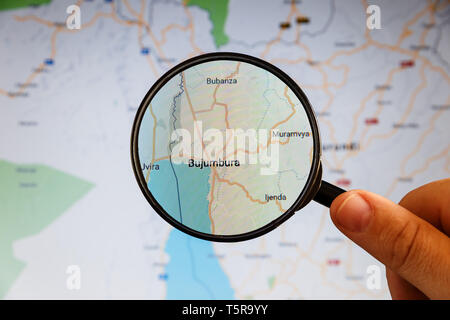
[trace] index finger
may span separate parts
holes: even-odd
[[[446,233],[448,236],[450,233],[450,178],[439,180],[424,185],[407,193],[398,204],[402,206]]]

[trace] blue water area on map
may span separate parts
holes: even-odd
[[[170,260],[165,269],[167,277],[167,299],[234,299],[234,292],[230,285],[229,280],[222,269],[214,252],[211,242],[194,238],[175,229],[170,234],[165,250],[170,257]]]
[[[186,164],[172,164],[168,159],[156,162],[159,166],[159,170],[152,170],[150,174],[149,189],[153,196],[158,202],[171,216],[185,225],[200,232],[211,233],[211,222],[209,218],[208,209],[209,204],[208,197],[210,189],[209,181],[210,168],[199,169],[197,168],[191,168]]]

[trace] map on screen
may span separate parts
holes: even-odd
[[[320,128],[324,179],[345,189],[367,189],[398,202],[408,191],[430,181],[448,177],[450,172],[450,37],[450,7],[446,1],[369,1],[380,8],[380,28],[367,29],[368,1],[250,0],[190,0],[146,1],[116,0],[66,1],[0,1],[0,298],[116,299],[121,298],[156,299],[291,299],[327,298],[350,299],[387,299],[389,295],[382,265],[339,232],[332,224],[328,209],[312,202],[278,228],[259,238],[237,243],[214,243],[193,238],[173,228],[158,216],[143,196],[134,176],[130,158],[130,139],[133,122],[140,103],[151,86],[167,71],[182,61],[200,54],[219,51],[238,52],[255,56],[275,65],[295,80],[311,102]],[[261,125],[269,128],[289,112],[283,87],[274,86],[265,96],[253,97],[280,104],[280,110],[262,117]],[[268,194],[289,197],[284,178],[296,182],[297,176],[288,172]],[[203,113],[201,121],[220,121],[219,129],[225,129],[225,106],[214,107],[217,118]],[[258,122],[247,114],[230,114],[227,120],[245,128],[247,123]],[[155,108],[157,130],[172,130],[161,115],[171,109]],[[244,194],[239,186],[219,182],[214,197],[225,196],[218,188],[230,188],[239,198]],[[145,150],[143,169],[148,171],[152,154]],[[208,192],[193,183],[185,187],[192,192]],[[284,131],[310,131],[295,124]],[[152,131],[155,119],[148,113],[148,130]],[[379,286],[368,286],[367,282],[379,276]],[[203,187],[212,186],[211,175],[205,177]],[[195,74],[185,78],[193,89]],[[181,80],[179,76],[172,79],[177,91]],[[210,100],[197,108],[208,109],[212,105]],[[225,74],[236,69],[236,64],[231,64]],[[221,88],[217,101],[224,103]]]
[[[182,225],[199,232],[215,235],[238,235],[254,231],[267,225],[281,216],[296,203],[310,174],[314,148],[311,129],[306,111],[298,98],[288,85],[268,70],[246,62],[229,60],[215,60],[188,67],[173,76],[155,93],[144,110],[138,133],[138,153],[143,180],[154,199],[168,214]]]

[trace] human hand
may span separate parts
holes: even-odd
[[[393,299],[450,299],[450,179],[444,179],[424,185],[410,192],[402,199],[398,205],[387,199],[376,194],[362,190],[354,190],[343,193],[334,200],[330,208],[331,218],[339,230],[386,266],[386,272],[389,288]]]

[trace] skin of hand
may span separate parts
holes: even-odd
[[[392,299],[450,299],[450,178],[429,183],[410,192],[397,204],[379,195],[363,190],[354,190],[343,193],[334,200],[330,208],[331,218],[338,229],[357,244],[386,266],[386,275]]]

